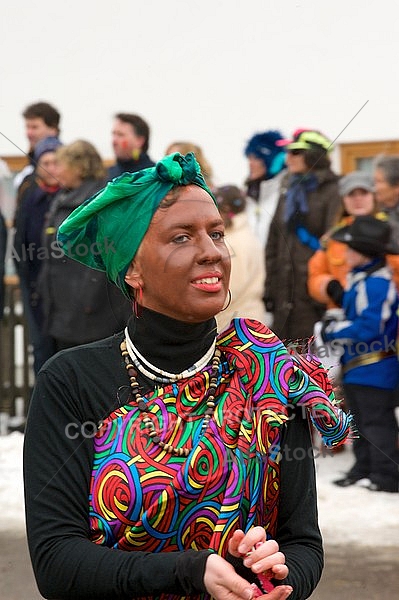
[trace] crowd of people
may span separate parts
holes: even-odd
[[[140,115],[116,113],[111,134],[116,162],[106,170],[97,149],[85,139],[62,144],[59,111],[43,101],[24,110],[31,163],[16,179],[13,257],[20,284],[33,352],[36,379],[25,436],[25,480],[28,538],[34,571],[43,596],[61,598],[204,597],[246,599],[267,593],[270,600],[307,598],[319,581],[323,562],[322,543],[318,527],[310,419],[328,447],[338,447],[348,438],[353,417],[357,428],[354,444],[355,464],[337,486],[362,485],[371,491],[399,492],[396,404],[399,376],[397,352],[399,257],[399,157],[378,157],[373,175],[358,171],[341,178],[330,166],[331,141],[321,131],[300,128],[287,140],[277,129],[254,133],[243,150],[249,164],[246,182],[216,185],[213,170],[200,146],[190,141],[171,141],[160,161],[150,159],[150,127]],[[314,328],[320,321],[324,344],[339,344],[345,411],[336,404],[328,374],[311,351]],[[288,458],[283,449],[302,449],[301,457]]]

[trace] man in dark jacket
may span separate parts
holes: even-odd
[[[29,145],[29,149],[26,155],[29,160],[29,164],[24,167],[14,178],[14,186],[17,191],[25,178],[33,173],[35,168],[35,163],[34,154],[37,143],[46,138],[51,137],[60,137],[60,123],[61,117],[59,111],[53,106],[46,102],[36,102],[26,107],[22,115],[24,119],[26,135]]]
[[[139,115],[124,113],[120,113],[115,116],[112,132],[112,143],[116,160],[116,163],[108,169],[108,179],[111,180],[125,172],[135,172],[144,168],[150,167],[155,164],[148,154],[150,131],[149,125]]]

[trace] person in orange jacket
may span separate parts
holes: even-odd
[[[310,296],[317,301],[326,305],[327,309],[334,308],[340,305],[349,267],[345,259],[346,247],[344,243],[331,239],[332,234],[339,229],[352,223],[355,217],[370,214],[382,219],[386,218],[382,213],[378,213],[373,192],[373,181],[371,175],[360,171],[355,171],[342,177],[339,183],[339,189],[342,200],[342,212],[338,216],[336,225],[324,235],[321,241],[323,248],[316,251],[309,260],[308,267],[308,291]],[[396,286],[399,290],[399,257],[394,255],[387,255],[387,261],[392,270]]]

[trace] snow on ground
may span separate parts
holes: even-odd
[[[348,488],[341,488],[333,484],[333,480],[337,479],[349,470],[354,461],[352,452],[350,447],[346,447],[343,452],[333,455],[320,455],[316,460],[319,516],[319,521],[325,544],[355,544],[365,546],[398,546],[399,540],[399,494],[380,492],[372,492],[364,488],[352,486]]]
[[[343,452],[333,455],[328,455],[320,451],[316,459],[317,480],[319,503],[319,519],[324,539],[326,545],[353,544],[365,546],[397,546],[399,538],[399,494],[372,492],[366,489],[353,487],[342,489],[331,483],[349,469],[353,460],[351,448],[347,446]],[[22,461],[23,435],[17,432],[0,437],[0,531],[24,530],[24,509],[22,475]]]

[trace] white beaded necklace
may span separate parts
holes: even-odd
[[[126,347],[133,364],[139,372],[140,372],[151,380],[161,384],[166,384],[176,382],[180,380],[194,375],[202,370],[209,363],[215,352],[216,342],[216,337],[205,355],[201,358],[189,368],[180,373],[170,373],[159,368],[149,362],[137,349],[130,338],[127,326],[125,330]]]

